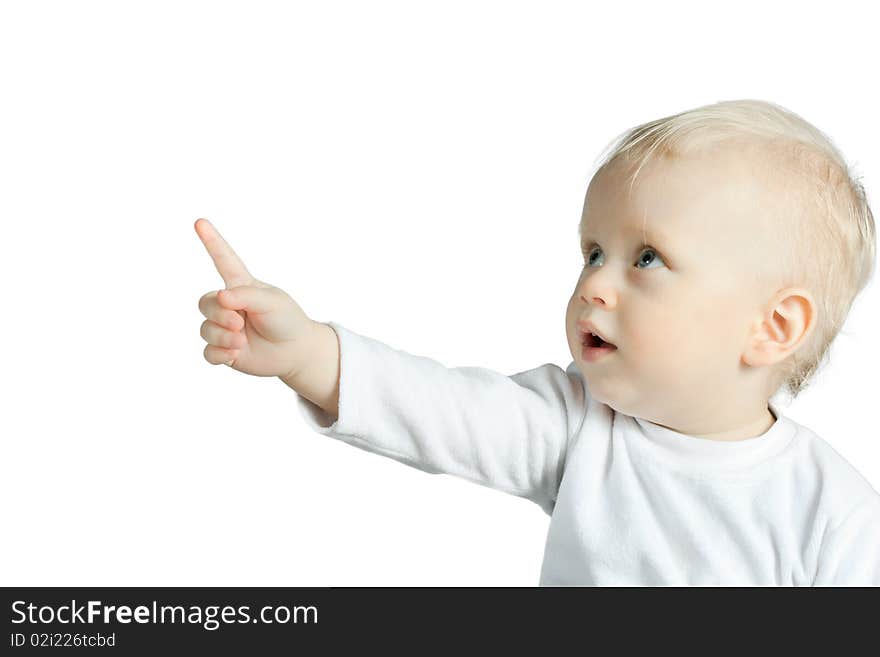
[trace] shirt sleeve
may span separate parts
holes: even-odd
[[[482,367],[447,367],[435,360],[394,349],[376,340],[355,333],[334,322],[327,322],[337,334],[340,350],[339,415],[335,421],[313,402],[297,394],[297,405],[308,426],[314,431],[433,474],[449,474],[533,501],[550,515],[554,506],[565,463],[568,444],[581,425],[587,405],[587,389],[573,362],[565,372],[553,363],[508,376]]]
[[[880,496],[875,495],[855,506],[842,522],[828,532],[823,539],[814,586],[880,586]]]

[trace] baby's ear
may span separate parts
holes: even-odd
[[[782,361],[802,346],[815,328],[817,307],[814,298],[810,292],[802,288],[786,288],[775,295],[762,316],[755,320],[754,327],[742,356],[742,360],[745,364],[755,367],[772,365]]]

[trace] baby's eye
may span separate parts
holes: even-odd
[[[655,258],[659,258],[662,263],[663,261],[662,257],[655,249],[648,247],[641,252],[637,265],[638,268],[644,269],[649,267],[638,267],[639,264],[649,264],[655,260]],[[596,264],[592,257],[597,251],[601,253],[601,249],[597,248],[586,251],[585,258],[585,266],[592,266]],[[648,257],[646,262],[645,254],[652,254]]]
[[[649,248],[644,249],[640,255],[639,263],[643,263],[645,261],[644,254],[652,254],[661,261],[663,261],[661,256],[654,249],[649,247]],[[649,258],[648,262],[654,261],[654,258]]]

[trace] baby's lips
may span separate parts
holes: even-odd
[[[618,346],[603,338],[588,325],[585,329],[582,324],[578,324],[578,332],[580,336],[581,344],[587,345],[591,345],[595,339],[593,335],[603,342],[602,346],[607,346],[616,349]]]
[[[576,325],[579,332],[586,335],[593,334],[597,336],[609,344],[613,344],[606,337],[599,327],[594,324],[591,320],[579,320]]]

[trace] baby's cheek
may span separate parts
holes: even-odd
[[[649,356],[653,357],[661,355],[667,347],[669,338],[663,334],[664,333],[655,326],[641,326],[630,333],[627,344],[641,357]]]
[[[652,314],[653,322],[641,324],[628,334],[627,359],[631,358],[634,365],[640,372],[645,381],[651,381],[656,384],[665,382],[671,374],[676,373],[681,367],[685,367],[688,359],[684,356],[688,349],[675,318],[661,312]]]

